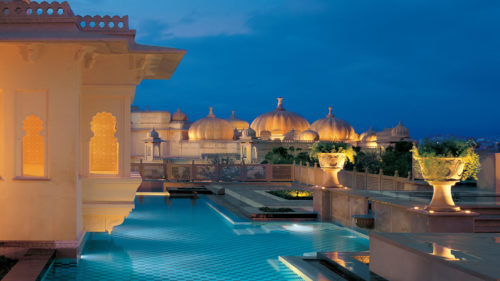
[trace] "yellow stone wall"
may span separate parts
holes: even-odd
[[[75,59],[76,45],[38,45],[29,54],[24,45],[1,43],[0,50],[0,87],[2,94],[0,113],[2,122],[0,136],[0,174],[2,178],[0,182],[0,240],[77,240],[81,230],[77,203],[79,191],[77,168],[78,132],[79,115],[77,111],[81,86],[81,68]],[[36,179],[22,177],[22,139],[25,133],[22,122],[30,113],[42,117],[44,124],[46,176]]]

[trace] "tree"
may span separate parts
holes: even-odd
[[[381,158],[381,167],[384,175],[393,176],[397,170],[400,177],[407,177],[412,168],[412,155],[411,150],[414,145],[410,142],[404,141],[400,141],[391,146],[390,146],[382,153]]]
[[[303,162],[304,163],[308,162],[313,164],[313,160],[309,156],[308,152],[298,152],[302,149],[298,148],[296,149],[293,147],[288,148],[282,147],[275,147],[269,152],[265,155],[264,160],[261,164],[291,164],[295,161],[297,163]],[[295,154],[297,152],[299,153]]]

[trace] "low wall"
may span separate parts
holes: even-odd
[[[294,169],[292,164],[234,164],[224,165],[202,164],[196,164],[194,161],[190,164],[177,164],[164,162],[142,163],[136,163],[132,164],[132,171],[138,171],[143,179],[166,179],[173,182],[242,182],[294,182]]]
[[[314,209],[322,221],[331,221],[349,227],[356,227],[355,223],[353,219],[353,215],[363,215],[368,213],[368,197],[360,194],[353,193],[343,189],[330,189],[314,188],[313,210]]]
[[[478,151],[480,157],[480,161],[481,167],[478,177],[477,186],[479,190],[500,193],[500,153],[489,152],[485,151]]]
[[[358,190],[367,190],[416,191],[429,191],[433,188],[425,182],[421,181],[415,181],[409,177],[405,178],[397,176],[386,176],[381,173],[377,174],[371,174],[366,171],[362,172],[350,171],[343,170],[339,172],[338,178],[341,184],[350,188]],[[323,185],[324,171],[315,165],[313,166],[308,165],[304,166],[300,165],[294,165],[295,182],[307,185],[319,186]]]
[[[322,221],[331,221],[349,227],[357,228],[353,215],[367,215],[369,212],[369,206],[371,203],[371,214],[374,219],[374,230],[378,232],[401,232],[424,233],[428,232],[439,233],[443,232],[454,233],[468,233],[474,231],[474,219],[478,214],[473,212],[468,214],[462,212],[456,213],[430,213],[425,211],[413,209],[410,205],[403,202],[398,202],[388,197],[372,197],[363,191],[345,189],[323,188],[314,188],[314,200],[313,207]]]

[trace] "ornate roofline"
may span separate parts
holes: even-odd
[[[8,24],[25,23],[58,23],[63,22],[70,23],[74,23],[80,31],[87,32],[95,32],[119,34],[131,35],[135,35],[135,30],[129,30],[128,16],[100,16],[98,15],[94,16],[84,15],[86,16],[75,15],[67,1],[59,2],[37,2],[33,1],[29,2],[19,0],[8,2],[4,2],[0,1],[0,23]]]

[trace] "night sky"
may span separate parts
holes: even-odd
[[[188,51],[170,81],[145,80],[138,86],[134,103],[144,109],[175,111],[179,106],[192,121],[208,115],[208,107],[213,106],[216,117],[227,118],[232,110],[236,110],[237,116],[250,122],[260,114],[275,109],[277,96],[283,96],[285,109],[302,114],[310,123],[328,114],[327,106],[332,106],[335,116],[350,122],[359,134],[372,126],[377,130],[395,126],[400,119],[410,130],[412,137],[419,138],[438,134],[464,136],[500,136],[500,0],[458,0],[441,1],[429,0],[398,1],[348,0],[165,0],[147,1],[125,0],[69,0],[73,10],[76,14],[105,15],[129,15],[131,28],[137,29],[137,43],[175,47]]]

